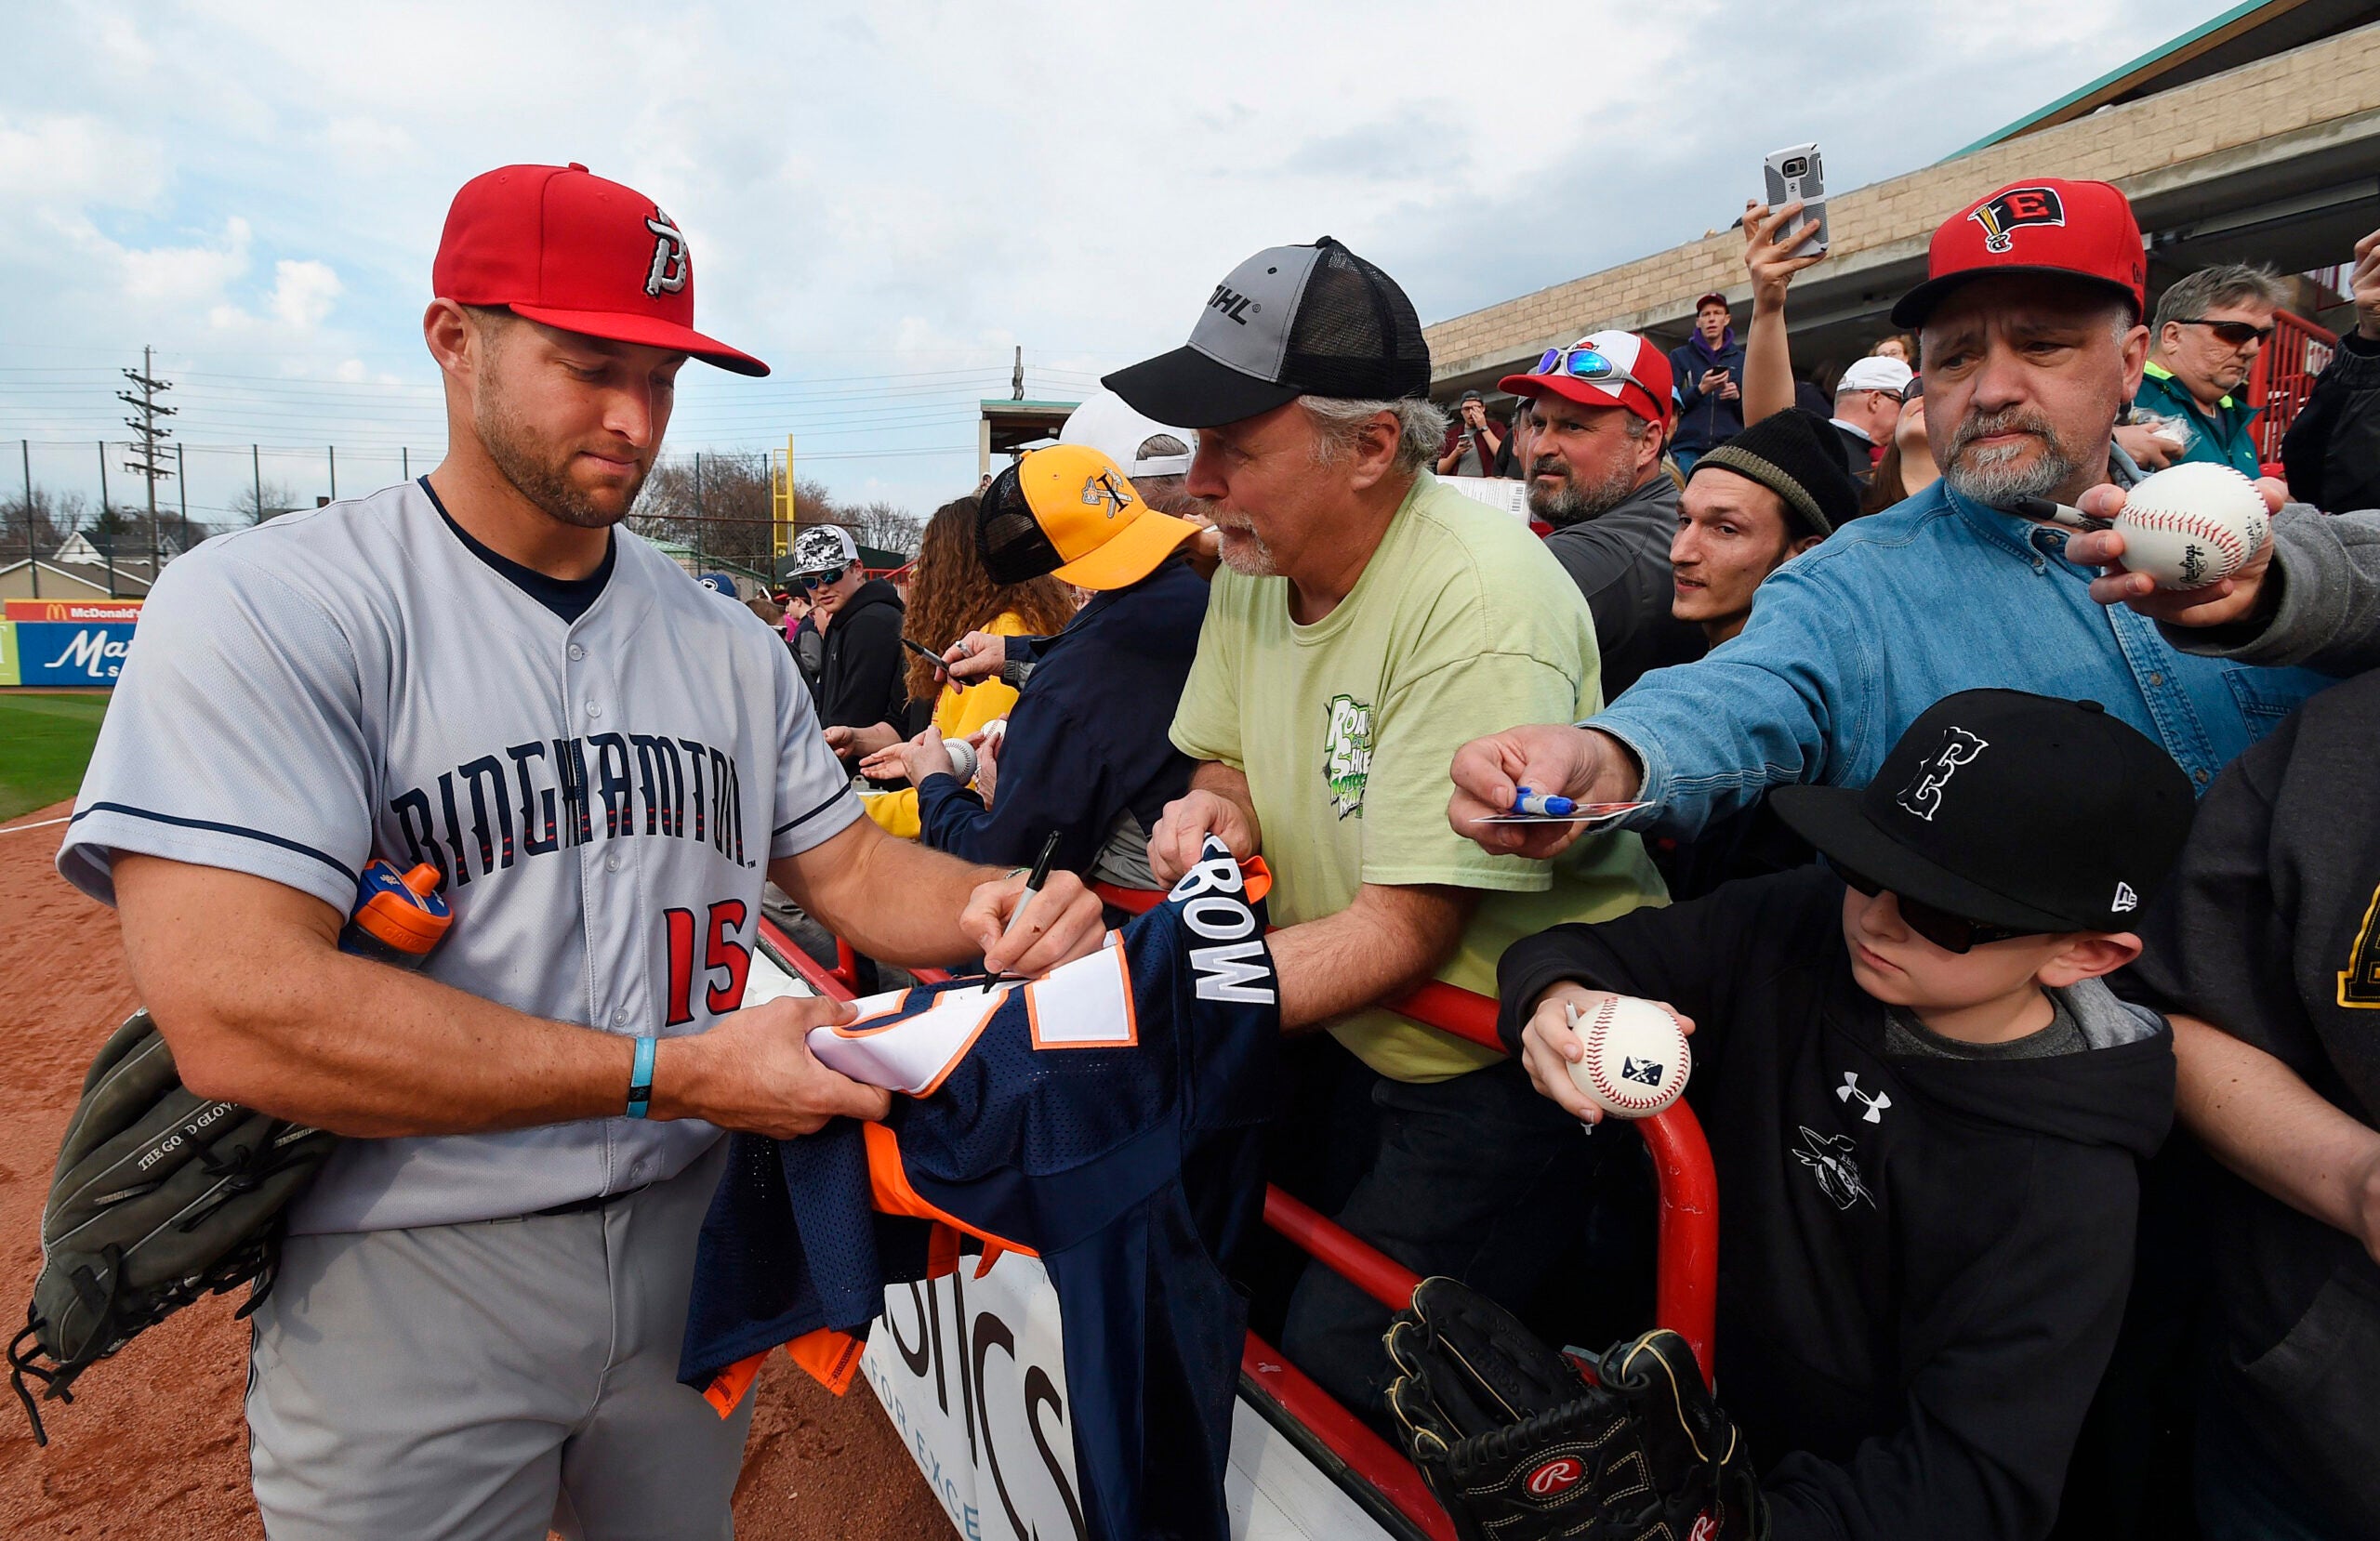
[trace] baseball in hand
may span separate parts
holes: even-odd
[[[1606,996],[1586,1013],[1568,1007],[1568,1023],[1580,1038],[1585,1052],[1567,1068],[1574,1082],[1585,1098],[1608,1113],[1625,1118],[1642,1118],[1659,1113],[1679,1098],[1692,1068],[1686,1034],[1673,1015],[1654,1003],[1632,997]]]
[[[2253,481],[2228,466],[2189,461],[2149,475],[2129,490],[2113,527],[2124,540],[2123,566],[2149,576],[2163,589],[2189,589],[2218,582],[2241,569],[2267,539],[2270,520],[2263,495]]]

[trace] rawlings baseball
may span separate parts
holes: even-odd
[[[2238,571],[2267,538],[2270,520],[2263,495],[2250,480],[2228,466],[2191,461],[2149,475],[2127,492],[2124,507],[2113,523],[2124,541],[2123,566],[2152,577],[2162,589],[2188,589],[2217,582]]]
[[[1580,1037],[1585,1052],[1580,1060],[1567,1066],[1573,1081],[1589,1100],[1611,1114],[1628,1118],[1644,1118],[1666,1109],[1682,1093],[1692,1067],[1686,1034],[1673,1015],[1649,1001],[1621,996],[1606,996],[1586,1013],[1567,1006],[1567,1023]]]

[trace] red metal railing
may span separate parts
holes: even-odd
[[[1707,1378],[1712,1377],[1718,1190],[1705,1138],[1691,1109],[1681,1100],[1655,1116],[1635,1122],[1655,1160],[1659,1203],[1655,1320],[1686,1337]],[[1456,1541],[1453,1527],[1411,1463],[1252,1332],[1244,1344],[1242,1367],[1246,1381],[1432,1541]],[[1268,1183],[1263,1214],[1266,1225],[1392,1311],[1405,1309],[1421,1278],[1287,1192]],[[1391,1005],[1414,1021],[1501,1051],[1494,1000],[1433,980]],[[763,916],[760,935],[811,988],[830,998],[850,1000],[855,992],[855,955],[838,938],[836,965],[820,965]],[[1135,915],[1154,906],[1163,895],[1099,884],[1093,886],[1103,900]],[[919,982],[939,982],[951,977],[943,969],[912,969]]]
[[[2269,468],[2278,468],[2283,436],[2311,391],[2315,379],[2332,359],[2337,340],[2336,335],[2308,320],[2283,310],[2274,315],[2275,333],[2260,349],[2245,389],[2245,401],[2264,410],[2254,426],[2259,461]]]

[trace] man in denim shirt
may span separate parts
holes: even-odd
[[[1686,837],[1781,784],[1865,784],[1895,740],[1928,705],[1960,690],[1996,686],[2095,701],[2162,744],[2202,792],[2221,768],[2329,679],[2303,670],[2267,670],[2177,652],[2148,616],[2092,599],[2093,569],[2067,560],[2067,529],[2001,510],[2024,495],[2070,504],[2130,468],[2109,454],[2112,427],[2140,382],[2149,339],[2141,317],[2146,272],[2137,226],[2122,193],[2108,184],[2044,179],[2003,189],[1945,223],[1931,241],[1928,280],[1901,299],[1893,319],[1923,329],[1925,390],[1943,481],[1895,507],[1850,525],[1766,580],[1744,632],[1698,663],[1649,673],[1588,727],[1521,727],[1466,745],[1454,759],[1450,821],[1490,851],[1544,857],[1562,848],[1575,825],[1480,825],[1480,816],[1508,810],[1519,784],[1594,801],[1646,800],[1632,825]]]

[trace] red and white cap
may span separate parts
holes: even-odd
[[[1501,377],[1499,389],[1531,399],[1549,394],[1589,407],[1622,407],[1667,428],[1674,407],[1674,379],[1667,354],[1634,333],[1616,330],[1593,333],[1567,348],[1549,350],[1534,371]]]
[[[466,182],[451,205],[433,268],[434,294],[462,304],[506,308],[530,320],[584,336],[681,351],[737,374],[767,375],[767,364],[693,329],[694,301],[689,249],[681,232],[650,198],[574,163],[564,167],[527,165],[500,167]]]
[[[2121,293],[2131,301],[2135,317],[2145,314],[2146,261],[2139,227],[2126,197],[2108,182],[2043,178],[2007,186],[1966,207],[1937,229],[1929,244],[1927,279],[1904,296],[1891,312],[1897,326],[1918,327],[1950,292],[1974,279],[2002,272],[2053,274],[2086,280]]]

